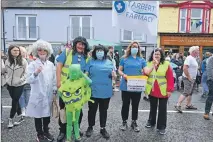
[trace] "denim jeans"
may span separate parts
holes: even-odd
[[[208,97],[206,101],[205,108],[205,113],[208,114],[209,114],[210,111],[212,106],[213,100],[213,86],[212,88],[213,84],[213,80],[208,80],[207,82],[209,89]]]
[[[207,83],[207,72],[205,72],[207,71],[203,72],[202,77],[202,84],[203,90],[203,94],[208,94],[209,91]]]
[[[30,93],[31,89],[27,87],[24,87],[23,92],[19,100],[19,102],[21,109],[24,108],[26,108],[28,104]]]

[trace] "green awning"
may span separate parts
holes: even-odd
[[[95,44],[96,45],[100,44],[106,47],[107,48],[109,46],[113,46],[115,51],[116,49],[118,51],[120,56],[122,56],[122,45],[118,43],[109,42],[107,41],[101,40],[87,39],[87,40],[89,44],[91,50]]]
[[[115,43],[102,40],[101,40],[87,39],[88,42],[90,47],[94,47],[92,46],[100,44],[102,45],[105,46],[120,46],[120,44]]]

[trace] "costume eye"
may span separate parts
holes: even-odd
[[[63,95],[66,97],[70,97],[71,95],[71,93],[69,92],[65,92],[64,90]]]
[[[75,95],[77,96],[81,94],[81,88],[80,88],[76,90]]]

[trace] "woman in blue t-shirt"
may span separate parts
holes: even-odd
[[[86,132],[86,136],[89,137],[91,136],[93,131],[93,127],[95,124],[95,119],[98,106],[99,106],[100,124],[101,129],[100,132],[104,138],[108,139],[110,137],[108,133],[105,128],[106,124],[107,116],[107,110],[109,106],[110,98],[111,98],[113,93],[112,82],[112,78],[115,77],[115,73],[113,69],[113,65],[111,61],[107,59],[107,51],[105,47],[101,45],[97,45],[99,46],[95,46],[93,51],[92,52],[92,58],[88,63],[86,67],[86,70],[89,76],[92,81],[91,87],[92,91],[92,95],[91,99],[94,100],[94,103],[90,102],[88,102],[89,109],[88,114],[88,122],[89,126]]]
[[[121,58],[119,69],[119,73],[122,77],[120,85],[120,89],[122,92],[122,108],[121,113],[123,122],[120,128],[121,130],[125,131],[127,128],[127,123],[129,112],[129,108],[130,102],[131,100],[132,108],[132,121],[131,125],[132,129],[136,132],[138,132],[140,131],[136,121],[138,118],[138,110],[139,104],[141,97],[141,92],[136,92],[128,91],[127,88],[127,76],[139,76],[144,74],[149,75],[149,73],[154,69],[152,68],[150,69],[146,67],[146,61],[142,58],[139,43],[137,42],[132,42],[127,48],[124,57]]]

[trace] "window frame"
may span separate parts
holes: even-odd
[[[180,9],[179,22],[179,32],[184,32],[182,33],[186,32],[187,28],[187,20],[188,10],[186,8],[182,8]],[[184,31],[181,31],[181,25],[182,27],[181,20],[185,20],[185,26]],[[182,10],[186,10],[186,12],[185,17],[180,16],[182,15]]]
[[[128,31],[128,30],[121,29],[121,41],[124,42],[132,42],[133,40],[137,42],[146,42],[146,38],[145,34],[141,34],[141,40],[135,40],[134,36],[135,38],[135,36],[133,31],[130,31],[131,33],[131,39],[129,40],[125,40],[124,37],[124,31]]]
[[[79,24],[80,31],[80,35],[78,36],[82,36],[84,34],[82,34],[83,32],[82,28],[83,30],[82,21],[83,17],[89,17],[90,19],[90,28],[89,26],[90,30],[90,38],[88,39],[93,39],[93,32],[92,19],[92,15],[72,15],[68,16],[70,17],[70,25],[69,23],[70,27],[69,32],[70,32],[69,37],[72,41],[74,38],[73,36],[72,38],[72,18],[75,17],[79,17],[80,22],[79,20],[79,22],[80,26]]]
[[[204,31],[205,33],[209,33],[210,23],[210,18],[211,10],[207,9],[206,10],[205,17],[204,22],[205,20]]]
[[[37,40],[38,38],[37,22],[37,15],[26,15],[17,14],[15,15],[16,19],[15,23],[16,22],[15,24],[16,26],[15,30],[16,34],[14,35],[16,35],[16,39],[19,40]],[[26,24],[25,22],[26,26],[26,37],[24,38],[20,38],[19,35],[19,30],[18,25],[19,27],[18,20],[19,17],[25,17],[26,19]],[[30,29],[29,22],[29,18],[31,17],[35,17],[36,19],[36,24],[35,22],[36,28],[35,26],[36,30],[36,37],[34,38],[30,38],[30,32],[29,27]]]
[[[192,32],[192,25],[191,24],[192,20],[201,20],[203,22],[203,13],[206,12],[204,9],[200,8],[193,8],[192,7],[190,16],[190,20],[189,24],[190,22],[189,28],[189,32],[192,33],[202,33],[202,29],[204,28],[202,28],[204,25],[204,23],[202,23],[202,25],[200,27],[199,32]],[[192,17],[192,13],[193,9],[200,9],[201,11],[200,15],[200,19],[197,18],[199,17]]]
[[[199,33],[208,33],[210,32],[210,24],[211,8],[206,5],[207,4],[203,5],[198,5],[192,4],[190,7],[187,3],[187,5],[183,5],[179,7],[178,25],[178,32],[181,33],[197,33],[199,32],[191,32],[191,13],[192,9],[202,9],[201,19],[202,23],[202,25],[200,27],[201,29]],[[181,11],[182,9],[186,9],[187,10],[186,27],[185,26],[186,31],[181,31]],[[209,18],[208,22],[206,19],[207,11],[209,11],[208,20]],[[208,25],[208,27],[205,26]]]

